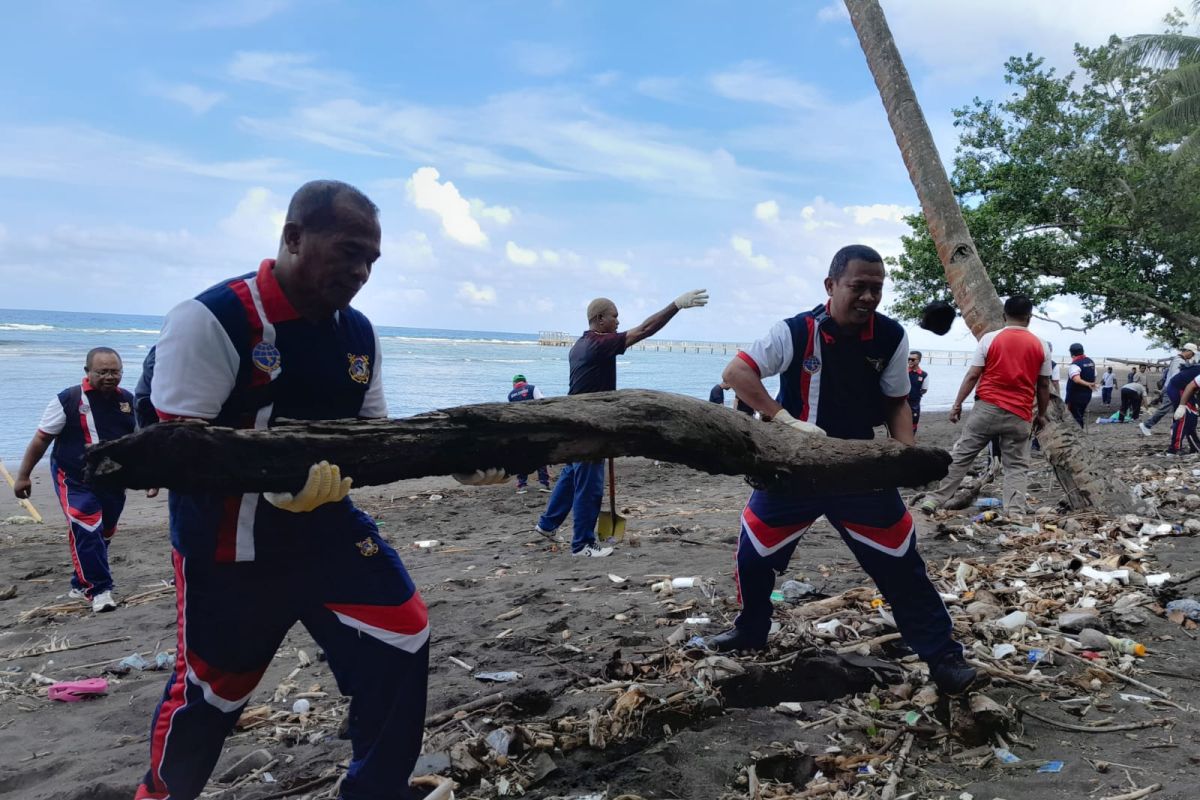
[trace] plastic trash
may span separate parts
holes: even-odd
[[[992,750],[996,758],[1003,763],[1008,764],[1018,763],[1022,760],[1006,748],[997,747]]]
[[[691,588],[695,585],[696,579],[695,577],[679,577],[677,578],[672,578],[671,583],[672,587],[676,589]]]
[[[119,665],[142,671],[149,667],[149,663],[140,654],[136,652],[120,660]]]
[[[1015,611],[995,621],[995,625],[1011,633],[1015,632],[1025,626],[1028,621],[1028,615],[1023,611]]]
[[[785,596],[781,590],[775,590],[771,592],[770,598],[772,602],[785,602]]]
[[[1165,608],[1168,614],[1176,612],[1180,612],[1188,619],[1195,621],[1200,621],[1200,602],[1192,598],[1184,598],[1168,602]]]
[[[487,744],[500,755],[507,756],[512,742],[512,732],[504,728],[499,728],[489,733],[486,739]]]
[[[684,620],[684,625],[707,625],[711,623],[711,619],[707,616],[702,616],[698,617],[689,617]]]
[[[47,695],[49,699],[64,702],[77,702],[103,695],[107,693],[108,683],[104,678],[92,678],[78,681],[56,683],[47,687]]]
[[[1061,772],[1064,766],[1064,761],[1050,761],[1043,765],[1037,769],[1037,773],[1057,773]]]
[[[992,658],[998,660],[1006,657],[1016,652],[1016,648],[1014,645],[1006,643],[994,644],[992,650]]]
[[[1144,645],[1131,639],[1110,636],[1092,628],[1084,628],[1078,636],[1080,642],[1086,649],[1101,651],[1111,650],[1120,653],[1144,657],[1147,651]]]
[[[440,544],[439,540],[432,539],[430,540],[419,540],[414,542],[414,546],[420,549],[428,549],[436,547]]]
[[[306,699],[302,698],[295,701],[292,707],[293,713],[300,715],[309,713],[311,709],[311,703]]]
[[[972,517],[971,521],[978,524],[989,523],[997,520],[1001,517],[998,511],[986,511]]]
[[[998,508],[1002,506],[1002,501],[998,498],[993,498],[987,497],[977,499],[975,506],[982,509],[994,508]]]
[[[501,671],[497,672],[480,672],[475,674],[473,678],[486,682],[500,682],[498,683],[512,682],[520,679],[524,676],[520,672],[512,671]]]
[[[161,670],[166,669],[171,666],[174,659],[171,655],[165,652],[159,652],[155,657],[155,670]]]
[[[904,718],[905,723],[911,726],[917,724],[921,717],[920,713],[914,710],[910,710],[906,714]]]
[[[815,587],[808,583],[794,580],[788,580],[783,583],[781,590],[784,600],[794,603],[799,601],[803,598],[814,594],[816,591]]]

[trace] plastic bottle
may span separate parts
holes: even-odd
[[[1125,654],[1130,654],[1140,657],[1146,656],[1146,649],[1144,645],[1128,638],[1120,638],[1107,635],[1100,631],[1090,628],[1084,628],[1078,636],[1080,642],[1086,649],[1101,651],[1106,651],[1110,650]]]
[[[975,515],[971,519],[972,522],[977,523],[989,523],[1000,518],[999,512],[995,511],[985,511],[985,512]]]
[[[1001,499],[997,498],[980,498],[976,501],[975,506],[982,509],[995,508],[1001,507],[1002,503]]]

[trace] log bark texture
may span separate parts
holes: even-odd
[[[744,475],[753,486],[788,489],[803,494],[848,494],[886,488],[923,485],[946,476],[950,458],[944,450],[921,446],[909,447],[894,441],[852,441],[801,434],[785,426],[761,422],[722,406],[674,394],[643,390],[624,390],[516,403],[492,403],[456,407],[404,419],[292,422],[264,430],[238,430],[185,423],[162,423],[87,450],[88,480],[98,487],[143,489],[157,487],[186,491],[226,493],[298,490],[311,463],[324,459],[337,464],[358,486],[386,484],[398,480],[500,467],[510,474],[533,472],[539,465],[635,455],[682,464],[712,474]]]
[[[954,298],[975,338],[1004,326],[1003,306],[976,249],[909,78],[878,0],[844,0],[915,190]],[[1135,510],[1135,500],[1129,488],[1112,473],[1097,451],[1087,445],[1083,432],[1066,412],[1063,401],[1052,392],[1047,412],[1048,424],[1038,437],[1062,485],[1072,510],[1098,509],[1113,514]]]

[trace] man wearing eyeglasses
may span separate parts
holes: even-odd
[[[920,366],[923,357],[920,351],[912,350],[908,356],[908,375],[910,383],[910,390],[908,401],[912,414],[913,433],[915,437],[919,425],[921,399],[928,390],[928,375]]]
[[[109,542],[115,533],[125,501],[125,491],[99,491],[85,483],[83,456],[86,446],[126,435],[134,430],[133,394],[120,387],[123,371],[122,361],[116,351],[106,347],[96,347],[87,354],[82,382],[63,390],[49,403],[36,432],[26,449],[13,488],[17,499],[29,498],[32,488],[31,472],[52,444],[50,464],[54,488],[68,522],[68,537],[74,569],[69,597],[91,603],[94,612],[112,611],[118,606],[112,596],[113,582],[108,561]]]

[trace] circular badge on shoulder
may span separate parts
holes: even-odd
[[[261,342],[253,348],[252,355],[252,361],[257,368],[267,373],[271,373],[280,368],[281,360],[281,354],[277,347],[271,343]]]

